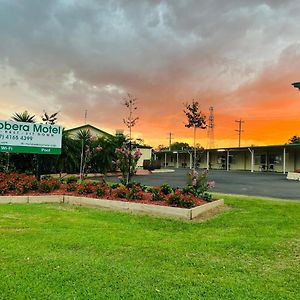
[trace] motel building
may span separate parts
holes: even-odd
[[[197,149],[197,167],[200,168],[220,170],[241,170],[255,172],[282,172],[280,173],[294,172],[296,169],[300,169],[300,144],[287,144],[283,145],[255,146],[232,148],[199,149]],[[154,159],[159,160],[162,167],[169,168],[193,168],[193,159],[194,153],[192,148],[188,150],[163,150],[154,152]]]
[[[89,124],[86,124],[81,126],[72,128],[65,131],[69,134],[70,138],[75,138],[77,134],[81,131],[86,131],[88,130],[92,138],[109,138],[113,137],[113,135],[94,126]],[[134,152],[135,149],[139,149],[141,153],[141,157],[139,159],[137,163],[137,168],[142,168],[145,160],[149,161],[150,159],[151,161],[152,153],[152,147],[150,146],[135,144],[134,143],[132,147]],[[123,135],[123,130],[118,129],[115,134],[117,135],[119,134]]]

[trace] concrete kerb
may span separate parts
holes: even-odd
[[[42,204],[43,203],[60,203],[64,202],[64,196],[62,195],[44,195],[42,196],[28,196],[28,203]]]
[[[143,213],[157,215],[183,219],[187,220],[191,220],[199,216],[220,206],[224,205],[224,199],[214,201],[200,206],[196,207],[190,209],[155,205],[148,204],[134,203],[122,201],[93,198],[80,197],[63,195],[47,195],[43,196],[0,196],[0,204],[29,203],[33,204],[44,203],[66,203],[71,205],[88,206],[118,210],[136,212],[141,212]]]
[[[20,203],[28,203],[28,196],[0,196],[0,204],[10,204],[17,203],[15,204]]]

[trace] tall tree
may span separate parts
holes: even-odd
[[[300,136],[295,135],[289,139],[289,144],[300,144]]]
[[[17,171],[24,172],[30,172],[30,173],[35,169],[36,169],[35,173],[38,173],[38,165],[36,157],[36,155],[31,154],[17,153],[15,154],[13,153],[9,155],[11,163],[15,165]],[[13,121],[20,122],[36,123],[35,115],[30,115],[26,109],[24,112],[20,113],[14,113],[11,118]]]
[[[175,142],[171,144],[170,147],[166,147],[162,145],[160,145],[162,146],[158,148],[161,150],[170,150],[168,149],[175,150],[188,150],[192,148],[188,143],[182,142]]]
[[[206,117],[200,110],[199,102],[192,99],[192,103],[188,103],[184,104],[185,108],[184,112],[187,118],[187,124],[185,124],[185,127],[189,128],[193,128],[194,134],[194,161],[193,168],[195,171],[196,167],[196,129],[198,128],[202,129],[206,129],[207,125],[206,124]]]
[[[90,159],[91,149],[92,136],[90,130],[88,129],[83,129],[79,131],[78,131],[75,138],[76,140],[80,141],[81,145],[80,167],[80,179],[82,180],[84,176],[85,172],[85,168],[88,160]]]
[[[77,171],[79,167],[80,149],[80,141],[72,139],[69,135],[65,130],[63,130],[62,135],[62,151],[61,155],[57,157],[56,167],[58,172],[61,174],[63,172],[68,172],[66,173],[72,172],[72,173]]]
[[[123,104],[128,110],[129,115],[124,119],[123,120],[123,121],[128,128],[129,130],[129,150],[130,154],[131,154],[132,148],[132,129],[136,124],[136,123],[139,118],[133,116],[134,111],[137,110],[137,104],[136,106],[137,98],[132,97],[132,95],[128,93],[127,97],[123,98]],[[130,182],[132,175],[131,169],[133,161],[132,160],[132,156],[133,155],[128,155],[128,161],[129,159],[128,165],[128,169],[126,183],[127,184]]]
[[[59,112],[53,113],[55,114],[49,115],[45,110],[44,113],[41,118],[43,119],[41,120],[45,122],[45,124],[55,125],[53,124],[55,124],[57,120],[57,116]]]

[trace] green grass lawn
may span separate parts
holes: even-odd
[[[261,200],[247,197],[224,196],[225,202],[233,208],[204,222],[194,221],[190,222],[90,208],[74,207],[66,205],[42,205],[28,204],[0,205],[0,299],[244,299],[299,299],[300,291],[299,269],[300,231],[300,203]]]

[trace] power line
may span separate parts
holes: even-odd
[[[241,144],[241,133],[245,131],[243,130],[242,129],[242,123],[243,123],[245,122],[241,119],[239,120],[235,120],[236,123],[239,123],[239,128],[236,130],[234,131],[238,132],[239,140],[238,145],[240,148]]]

